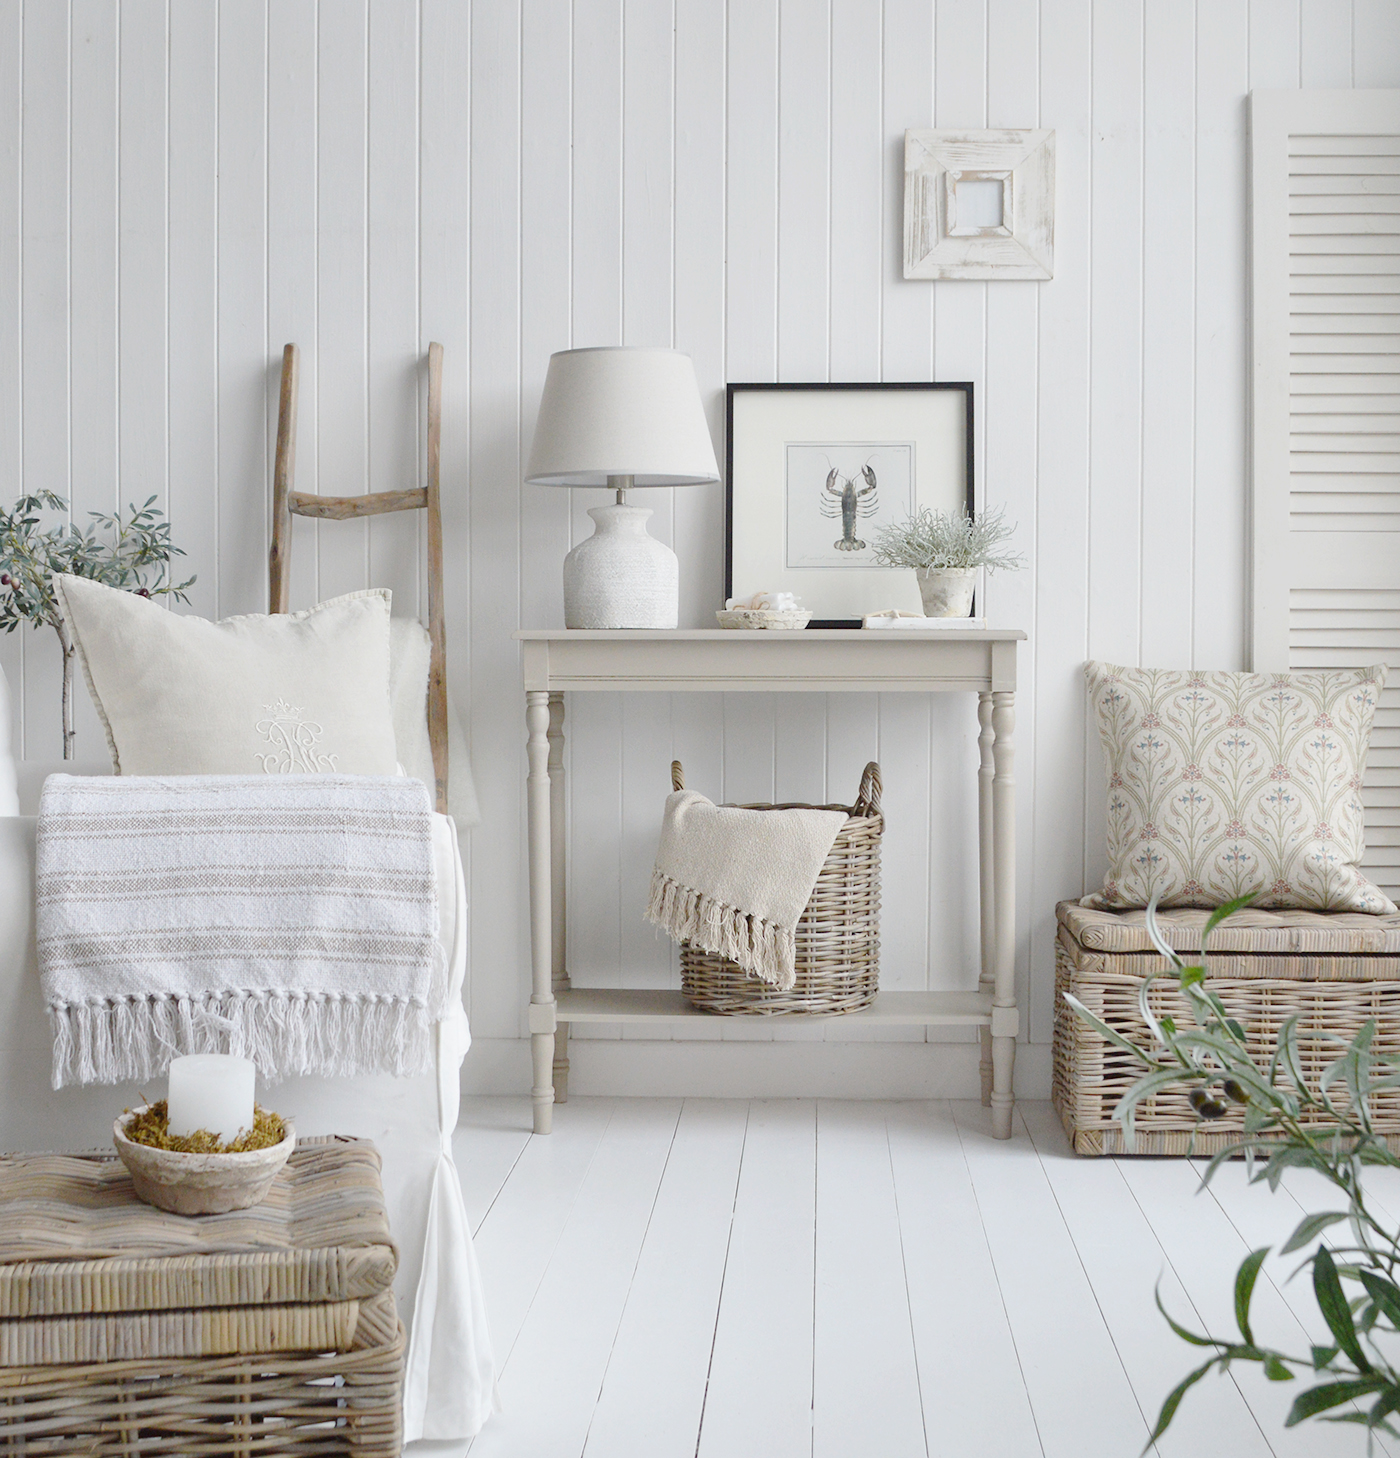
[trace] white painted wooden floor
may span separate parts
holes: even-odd
[[[553,1137],[530,1136],[528,1100],[467,1099],[456,1143],[499,1358],[503,1409],[470,1448],[475,1458],[1126,1458],[1139,1454],[1163,1396],[1194,1362],[1152,1307],[1154,1283],[1183,1320],[1230,1329],[1233,1272],[1246,1250],[1285,1238],[1303,1208],[1332,1208],[1325,1191],[1301,1181],[1276,1195],[1246,1185],[1237,1167],[1200,1195],[1196,1171],[1185,1161],[1074,1158],[1048,1104],[1023,1104],[1009,1144],[991,1139],[986,1112],[974,1103],[576,1099],[556,1110]],[[1193,1390],[1158,1452],[1194,1458],[1364,1454],[1365,1439],[1356,1428],[1281,1426],[1296,1384],[1269,1384],[1245,1370]],[[1295,1352],[1321,1336],[1306,1285],[1285,1281],[1293,1262],[1270,1262],[1255,1297],[1256,1332]],[[1400,1179],[1377,1186],[1379,1200],[1400,1211]]]

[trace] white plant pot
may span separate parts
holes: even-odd
[[[914,569],[926,617],[946,618],[951,617],[968,617],[971,613],[978,569],[943,569]]]
[[[565,627],[592,629],[633,628],[674,629],[678,622],[678,558],[669,548],[649,536],[645,524],[653,512],[649,509],[623,504],[591,508],[588,513],[596,522],[595,534],[578,544],[565,559],[563,573]]]

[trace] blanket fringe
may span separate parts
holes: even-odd
[[[164,1075],[171,1057],[185,1054],[231,1052],[253,1057],[265,1079],[276,1080],[295,1075],[350,1076],[379,1072],[402,1076],[427,1072],[433,1067],[433,1010],[410,999],[370,995],[222,992],[197,997],[123,997],[49,1006],[54,1045],[52,1087],[145,1080]]]
[[[780,927],[678,883],[658,869],[653,871],[645,919],[661,928],[676,942],[688,941],[703,950],[726,957],[757,978],[783,992],[791,989],[795,981],[795,929]]]

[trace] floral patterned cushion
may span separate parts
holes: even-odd
[[[1394,913],[1396,907],[1357,868],[1365,845],[1361,785],[1376,702],[1386,674],[1384,665],[1360,670],[1267,674],[1146,670],[1090,661],[1085,670],[1102,740],[1108,775],[1108,869],[1102,893],[1085,897],[1083,905],[1109,910],[1145,907],[1155,893],[1162,907],[1213,906],[1253,892],[1259,908]]]

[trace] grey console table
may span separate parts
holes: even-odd
[[[528,741],[528,825],[532,979],[529,1022],[532,1046],[534,1131],[550,1133],[553,1101],[567,1098],[567,1031],[570,1023],[665,1023],[713,1015],[695,1010],[679,991],[572,988],[565,963],[564,694],[589,691],[730,692],[741,691],[974,692],[978,695],[981,972],[976,992],[880,992],[871,1008],[843,1016],[868,1024],[961,1025],[981,1028],[983,1103],[990,1104],[996,1136],[1010,1137],[1013,1107],[1013,1065],[1019,1018],[1015,995],[1015,823],[1013,745],[1017,644],[1027,636],[1022,631],[937,629],[912,631],[520,630]]]

